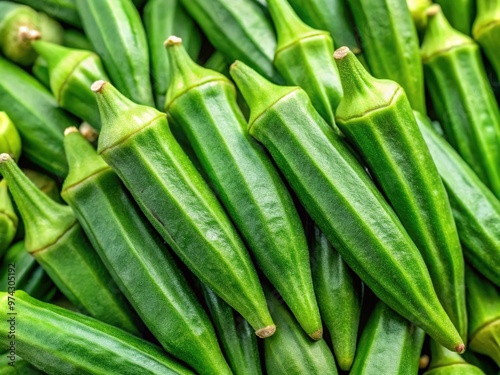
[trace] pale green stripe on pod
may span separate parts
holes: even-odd
[[[19,221],[18,217],[14,209],[13,203],[9,195],[8,190],[7,181],[4,179],[0,181],[0,259],[8,249],[10,245],[14,239],[17,229]]]
[[[381,374],[388,375],[417,375],[418,371],[420,355],[425,337],[424,331],[409,322],[391,309],[385,303],[378,301],[374,307],[369,307],[372,311],[366,324],[363,329],[356,352],[356,356],[350,373],[358,375],[377,375]]]
[[[27,5],[32,8],[45,13],[59,20],[72,25],[76,27],[81,27],[81,22],[76,5],[76,0],[12,0],[17,3],[21,3]]]
[[[338,373],[334,357],[325,341],[322,340],[315,342],[310,339],[301,328],[277,293],[267,290],[266,295],[271,313],[276,323],[279,328],[273,336],[264,341],[264,354],[266,370],[268,374],[306,375],[337,375]]]
[[[15,126],[7,114],[7,113],[0,111],[0,153],[8,153],[14,160],[18,161],[22,151],[22,144],[20,136]]]
[[[81,16],[85,32],[101,59],[112,81],[121,92],[130,99],[139,104],[150,105],[154,104],[152,89],[150,81],[150,65],[146,34],[139,14],[131,0],[76,0],[80,16]]]
[[[498,52],[500,49],[500,0],[477,0],[477,16],[474,22],[472,32],[474,38],[482,48],[493,67],[499,80],[500,78],[500,55]]]
[[[465,258],[493,282],[500,287],[500,203],[494,195],[481,181],[468,165],[448,143],[432,129],[432,125],[429,119],[415,111],[415,118],[447,191],[449,199],[460,240],[462,244]]]
[[[446,17],[454,28],[462,33],[469,35],[471,34],[471,27],[474,19],[475,11],[475,1],[479,0],[435,0],[435,2],[441,6]],[[486,0],[489,1],[496,1],[494,0]]]
[[[315,225],[311,247],[311,266],[316,294],[322,317],[329,332],[337,364],[344,371],[349,371],[355,358],[361,309],[362,285],[359,279],[348,267],[340,255],[331,245],[324,234]]]
[[[74,29],[65,29],[64,31],[62,45],[69,48],[80,49],[90,51],[94,51],[93,47],[91,43],[88,39],[81,31]]]
[[[352,10],[363,46],[363,51],[372,75],[377,78],[394,80],[402,86],[413,108],[425,114],[426,110],[425,105],[423,69],[419,49],[419,42],[416,29],[405,1],[401,0],[348,0]]]
[[[333,59],[333,42],[328,32],[314,29],[302,22],[286,0],[268,0],[268,7],[275,25],[278,40],[274,60],[274,64],[285,80],[288,85],[296,85],[302,87],[309,96],[316,109],[330,126],[335,127],[334,112],[342,97],[342,87],[337,67]]]
[[[111,84],[99,80],[91,88],[96,93],[103,126],[99,139],[98,151],[104,159],[115,171],[136,200],[148,219],[191,271],[244,317],[252,326],[261,338],[274,334],[275,327],[268,311],[257,274],[243,243],[216,197],[173,137],[164,114],[150,107],[137,105],[118,92]]]
[[[350,267],[384,302],[452,350],[462,352],[464,347],[463,341],[439,302],[423,259],[394,212],[377,189],[364,170],[341,140],[314,109],[305,92],[299,88],[273,85],[240,61],[232,65],[231,74],[251,109],[248,132],[265,146],[282,172],[308,213],[339,252]]]
[[[194,375],[194,373],[176,361],[156,346],[119,329],[92,318],[46,303],[38,301],[22,291],[17,291],[15,295],[16,325],[16,353],[50,375],[81,375],[85,374],[106,375],[113,373],[123,375]],[[6,315],[9,295],[0,291],[1,312]],[[1,324],[0,333],[7,338],[9,324]],[[0,345],[5,350],[9,349],[9,342],[5,339],[0,341]]]
[[[145,6],[143,15],[144,23],[148,39],[151,64],[151,72],[153,89],[155,96],[156,109],[164,110],[166,94],[169,86],[170,76],[169,60],[165,51],[164,42],[170,35],[176,35],[182,38],[184,46],[192,58],[196,60],[199,54],[201,46],[201,36],[194,22],[181,5],[181,0],[149,0]]]
[[[226,56],[229,63],[237,59],[243,61],[251,66],[269,79],[277,83],[281,83],[283,79],[276,70],[273,64],[273,58],[276,47],[276,38],[272,25],[266,16],[262,7],[253,0],[181,0],[182,4],[199,25],[209,40],[215,48]]]
[[[322,323],[315,296],[310,268],[307,242],[300,219],[292,199],[274,166],[262,148],[246,131],[246,121],[238,107],[234,85],[223,75],[203,68],[192,61],[183,47],[180,39],[172,35],[166,43],[171,69],[171,86],[167,94],[166,109],[170,124],[179,128],[185,134],[204,170],[213,189],[243,238],[259,267],[281,294],[305,331],[314,339],[320,339],[322,334]]]
[[[347,140],[353,144],[369,168],[370,172],[423,256],[440,302],[463,339],[467,341],[467,313],[465,299],[464,266],[462,250],[447,194],[431,155],[419,129],[409,102],[402,87],[393,81],[376,79],[367,73],[351,51],[344,47],[337,50],[335,54],[344,89],[344,96],[336,112],[337,124]]]
[[[149,224],[117,176],[92,147],[78,132],[76,128],[66,130],[65,147],[70,170],[63,187],[62,195],[66,202],[71,206],[93,245],[117,284],[135,309],[143,321],[167,352],[184,361],[201,374],[230,374],[229,368],[219,347],[215,333],[210,320],[187,283],[178,266],[162,242],[161,238]]]
[[[469,267],[466,270],[467,302],[469,317],[469,324],[470,338],[469,345],[471,350],[489,356],[500,366],[500,289],[496,286],[492,284],[475,270]]]
[[[100,79],[107,80],[108,78],[101,61],[98,55],[90,51],[73,49],[42,41],[36,41],[33,44],[35,50],[39,53],[41,57],[47,61],[50,80],[50,87],[52,92],[60,106],[82,119],[98,130],[101,128],[101,122],[95,96],[89,88],[92,83]]]
[[[484,182],[490,187],[497,197],[500,197],[500,121],[500,111],[492,90],[489,84],[481,58],[478,45],[469,37],[454,30],[449,24],[438,5],[434,5],[427,11],[429,19],[421,51],[425,69],[426,81],[437,116],[441,123],[449,141]]]
[[[204,298],[206,304],[218,335],[219,340],[223,351],[232,370],[235,375],[258,375],[262,374],[261,362],[256,337],[251,326],[241,316],[237,315],[233,309],[213,292],[210,288],[202,284],[201,286]]]
[[[480,368],[466,362],[459,354],[450,351],[436,343],[434,340],[430,340],[431,359],[431,363],[428,370],[423,375],[486,375]]]
[[[136,323],[135,315],[109,274],[101,260],[95,252],[77,221],[71,208],[55,202],[39,190],[22,172],[12,159],[6,154],[0,154],[0,173],[9,184],[9,189],[23,218],[26,229],[25,245],[28,252],[37,260],[64,295],[79,309],[101,320],[120,327],[134,333],[139,333]]]
[[[427,20],[426,9],[432,4],[432,0],[406,0],[407,5],[413,20],[413,21],[419,32],[423,32],[425,29],[427,24]]]

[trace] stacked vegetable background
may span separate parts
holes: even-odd
[[[0,258],[0,374],[9,374],[361,374],[500,374],[500,92],[500,0],[366,0],[1,0],[0,5]]]

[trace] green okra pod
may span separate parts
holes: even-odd
[[[94,51],[93,47],[91,43],[88,39],[81,31],[74,29],[65,29],[64,31],[62,45],[69,48],[80,49],[90,51]]]
[[[249,132],[266,147],[310,216],[324,233],[353,271],[388,305],[451,349],[460,352],[464,351],[463,341],[439,302],[427,269],[420,253],[395,214],[364,170],[341,140],[314,109],[304,91],[297,87],[283,87],[272,84],[243,63],[237,62],[231,67],[231,74],[250,107]]]
[[[62,44],[63,40],[64,29],[60,23],[46,14],[44,13],[38,13],[39,23],[39,30],[41,35],[40,39],[46,42],[58,44]]]
[[[427,23],[427,18],[426,9],[432,4],[432,0],[406,0],[407,5],[411,15],[414,23],[420,33],[425,30]]]
[[[477,0],[477,16],[474,22],[472,30],[472,34],[474,38],[484,51],[488,59],[491,63],[496,73],[496,77],[500,79],[500,56],[498,52],[500,45],[500,0]]]
[[[469,329],[470,333],[469,346],[471,350],[489,356],[500,366],[500,289],[491,283],[471,267],[466,267],[466,274],[467,298],[467,303],[469,315]]]
[[[8,249],[10,245],[14,239],[18,226],[19,220],[10,197],[8,191],[7,181],[4,179],[0,181],[0,259]]]
[[[14,2],[23,4],[27,5],[32,8],[45,13],[59,20],[69,24],[76,27],[81,27],[81,22],[76,5],[76,0],[13,0]]]
[[[153,105],[154,101],[150,79],[149,55],[145,31],[139,14],[131,0],[76,0],[79,13],[82,19],[84,31],[97,53],[101,58],[106,69],[111,79],[121,92],[136,103],[147,105]]]
[[[180,0],[149,0],[144,9],[144,24],[148,39],[151,63],[153,89],[155,96],[155,100],[156,108],[160,110],[164,109],[166,95],[169,85],[169,60],[165,51],[164,42],[170,35],[177,35],[182,39],[186,49],[192,58],[196,60],[199,54],[201,46],[201,36],[194,22],[181,5]]]
[[[465,298],[464,265],[462,250],[452,212],[446,191],[433,160],[419,129],[409,102],[402,87],[393,81],[376,79],[367,72],[348,48],[342,47],[336,51],[335,55],[344,87],[344,96],[336,112],[337,124],[347,140],[353,144],[369,168],[370,173],[374,178],[420,251],[428,269],[440,302],[463,339],[467,341],[467,312]]]
[[[258,71],[266,77],[277,83],[281,83],[283,79],[273,65],[273,58],[276,47],[276,38],[272,25],[260,5],[251,0],[181,0],[182,4],[201,28],[213,46],[225,56],[229,63],[237,59],[243,61]]]
[[[41,370],[53,375],[80,375],[84,374],[107,375],[111,373],[123,375],[195,375],[192,371],[169,356],[163,350],[152,344],[119,329],[90,317],[85,316],[54,305],[38,301],[22,291],[17,291],[13,297],[4,292],[0,292],[0,304],[3,313],[7,313],[8,301],[15,301],[15,310],[18,315],[16,327],[15,349],[17,354]],[[2,324],[0,330],[2,336],[7,337],[9,324]],[[0,347],[8,351],[10,343],[5,339],[0,341]]]
[[[143,321],[167,352],[184,361],[201,374],[230,374],[230,370],[219,347],[215,333],[210,320],[198,301],[175,262],[163,244],[160,237],[150,225],[117,176],[92,147],[75,128],[68,128],[65,133],[65,146],[69,167],[69,174],[65,180],[61,195],[73,209],[87,235],[117,284],[135,309]],[[134,280],[141,280],[138,285]]]
[[[34,62],[31,68],[32,75],[41,83],[47,88],[50,90],[50,76],[49,71],[48,64],[46,60],[40,56],[38,56]]]
[[[246,133],[246,121],[238,107],[234,85],[224,76],[216,72],[202,68],[190,59],[179,38],[171,36],[166,43],[171,69],[171,85],[167,93],[166,108],[170,124],[177,126],[186,136],[205,172],[212,187],[242,236],[260,268],[281,294],[303,328],[314,340],[322,337],[322,323],[314,292],[306,237],[292,199],[274,166],[259,144]]]
[[[356,352],[356,356],[350,373],[358,375],[397,375],[401,374],[410,375],[417,375],[418,371],[420,355],[424,341],[425,335],[424,331],[409,322],[379,300],[374,307],[369,307],[372,311],[366,324],[363,329]]]
[[[402,86],[413,108],[425,114],[426,112],[424,89],[423,71],[419,49],[419,42],[416,29],[412,21],[411,16],[405,1],[401,0],[348,0],[352,10],[363,46],[363,52],[370,70],[374,77],[394,80]]]
[[[92,90],[96,93],[103,126],[99,139],[98,151],[104,159],[115,171],[136,200],[148,219],[191,271],[250,322],[259,337],[267,337],[274,333],[275,327],[266,305],[264,296],[254,267],[243,243],[216,197],[174,138],[167,123],[166,115],[153,108],[135,104],[117,91],[112,85],[103,81],[93,83]]]
[[[338,252],[333,248],[319,228],[315,225],[311,249],[311,266],[316,294],[322,317],[329,332],[336,360],[340,368],[344,371],[349,371],[355,358],[359,323],[360,322],[362,285],[360,280],[347,266]]]
[[[19,210],[26,228],[25,246],[27,251],[37,260],[64,295],[79,309],[101,320],[120,327],[134,333],[139,333],[135,323],[135,315],[120,292],[100,259],[93,249],[80,226],[71,208],[60,204],[52,200],[38,189],[22,172],[9,155],[0,154],[0,173],[9,184],[9,190],[13,197]]]
[[[329,125],[335,127],[334,113],[342,97],[342,88],[338,70],[333,58],[333,42],[328,32],[311,28],[300,20],[286,0],[268,0],[268,7],[277,31],[277,45],[274,60],[274,64],[288,85],[296,85],[302,87],[309,96],[316,109]]]
[[[0,111],[0,153],[8,153],[14,160],[18,161],[21,154],[22,148],[22,144],[20,136],[18,131],[13,123],[10,119],[6,112]]]
[[[466,260],[500,288],[500,203],[494,195],[481,181],[468,165],[446,141],[433,130],[433,125],[427,117],[415,112],[415,118],[447,191],[455,222]]]
[[[13,366],[8,363],[0,363],[0,373],[3,375],[20,375],[18,374],[27,375],[45,375],[46,373],[38,369],[25,360],[17,356],[12,356],[17,359],[15,361],[15,366]],[[0,358],[7,358],[9,361],[10,359],[9,351],[4,353],[0,353]]]
[[[204,65],[205,68],[213,70],[225,75],[227,77],[229,77],[229,65],[224,55],[218,51],[215,51],[207,60]]]
[[[429,368],[423,375],[485,375],[483,371],[477,367],[466,362],[459,354],[450,351],[438,344],[433,340],[430,341],[431,361]]]
[[[446,17],[449,21],[453,28],[465,34],[470,35],[471,33],[471,27],[474,19],[475,11],[475,0],[436,0],[435,2],[441,6]],[[493,0],[486,0],[491,1]]]
[[[47,61],[50,80],[50,88],[60,106],[85,121],[98,130],[100,129],[101,123],[95,95],[88,89],[91,84],[97,80],[102,79],[108,79],[100,58],[95,52],[73,49],[42,41],[37,41],[33,43],[34,48],[40,55],[43,59]]]

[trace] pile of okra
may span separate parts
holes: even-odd
[[[500,359],[500,0],[346,0],[0,0],[0,374],[107,375],[179,374],[224,375],[499,375]]]

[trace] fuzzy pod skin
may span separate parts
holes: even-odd
[[[10,275],[15,274],[15,289],[24,291],[33,297],[43,301],[49,302],[55,296],[57,289],[47,274],[31,255],[27,252],[23,240],[11,246],[6,253],[3,259],[3,265],[0,271],[0,290],[7,291],[10,285],[8,282]]]
[[[273,65],[273,58],[276,47],[276,38],[273,27],[260,5],[251,0],[181,0],[182,4],[201,28],[209,40],[216,49],[225,55],[228,61],[240,60],[251,66],[267,78],[277,83],[282,83],[283,79]]]
[[[232,371],[236,375],[261,375],[262,371],[260,357],[256,337],[251,326],[241,316],[237,315],[233,309],[213,292],[210,288],[202,284],[201,286],[205,302],[215,327],[223,351]]]
[[[373,309],[360,337],[356,353],[356,357],[352,366],[351,373],[358,375],[376,375],[380,374],[389,375],[417,375],[418,371],[420,355],[425,337],[425,332],[408,321],[391,309],[384,303],[379,301]]]
[[[500,203],[494,195],[481,181],[468,165],[448,143],[433,130],[431,121],[426,117],[415,111],[415,118],[447,191],[455,222],[466,260],[476,268],[491,281],[500,287]]]
[[[18,161],[21,154],[22,148],[22,144],[20,136],[15,126],[9,117],[6,112],[0,111],[0,153],[8,153],[14,160]]]
[[[258,266],[280,293],[307,334],[316,340],[322,338],[322,323],[314,292],[307,242],[300,219],[292,199],[274,166],[262,148],[246,131],[246,121],[238,107],[234,85],[224,76],[216,72],[202,68],[190,59],[179,38],[170,36],[166,44],[171,66],[171,85],[167,94],[166,109],[170,124],[177,126],[185,134],[204,170],[213,189],[244,239]]]
[[[333,57],[333,42],[328,32],[311,28],[300,20],[287,0],[268,0],[268,8],[272,17],[277,33],[277,45],[274,60],[274,64],[288,85],[297,85],[304,89],[309,96],[315,108],[330,126],[335,127],[334,112],[342,98],[343,92],[338,70]]]
[[[423,375],[486,375],[482,370],[475,366],[466,362],[461,355],[450,351],[436,343],[434,340],[430,340],[431,359],[431,363],[428,370]]]
[[[328,346],[324,340],[313,342],[304,332],[277,293],[266,290],[267,301],[274,320],[279,328],[275,335],[264,341],[264,350],[265,366],[268,374],[277,374],[300,375],[304,374],[313,375],[337,375],[338,373],[334,357]]]
[[[153,108],[135,104],[122,95],[109,83],[98,81],[91,88],[96,93],[103,126],[99,139],[98,152],[118,175],[155,228],[193,273],[211,288],[246,319],[256,331],[257,335],[264,338],[273,334],[275,327],[266,305],[264,295],[254,267],[241,239],[215,196],[172,135],[165,115]]]
[[[8,190],[7,181],[4,179],[0,181],[0,259],[8,249],[10,245],[14,239],[17,229],[19,221],[18,217],[14,209],[13,203],[10,197]]]
[[[194,22],[181,5],[180,0],[149,0],[144,9],[143,18],[148,39],[151,63],[153,89],[155,97],[156,108],[160,110],[164,109],[166,94],[169,86],[170,76],[169,60],[165,51],[164,42],[170,35],[176,35],[182,38],[185,47],[191,57],[195,60],[198,58],[201,46],[201,36]]]
[[[86,50],[95,52],[91,43],[85,35],[81,31],[74,29],[65,29],[64,31],[62,45],[69,48]]]
[[[414,23],[418,31],[420,32],[424,31],[427,24],[427,20],[426,9],[432,4],[432,0],[406,0],[407,5],[411,15]]]
[[[308,213],[350,267],[375,293],[378,297],[402,315],[422,328],[430,335],[452,350],[463,352],[464,347],[463,341],[439,302],[427,269],[421,255],[394,212],[347,147],[314,109],[305,92],[299,88],[273,85],[241,62],[236,62],[231,69],[231,74],[250,107],[249,132],[265,146],[291,186]]]
[[[78,11],[76,5],[76,0],[13,0],[14,2],[24,4],[34,9],[45,13],[52,17],[71,25],[80,28],[82,25]]]
[[[465,298],[464,265],[462,250],[447,194],[436,167],[416,122],[412,109],[403,89],[393,81],[376,79],[369,74],[347,48],[340,48],[335,53],[344,89],[344,97],[339,106],[336,113],[337,124],[348,141],[354,145],[368,167],[371,174],[384,194],[420,251],[428,269],[440,302],[463,339],[467,341],[467,312]]]
[[[419,42],[417,32],[405,1],[401,0],[348,0],[352,10],[361,41],[363,45],[363,52],[372,75],[377,78],[394,80],[402,86],[410,102],[413,109],[426,113],[424,90],[423,70],[419,50]]]
[[[154,105],[153,95],[150,80],[150,65],[146,34],[139,14],[131,0],[76,0],[79,13],[82,19],[84,31],[100,57],[111,79],[120,91],[130,99],[139,104],[148,105]]]
[[[441,6],[446,17],[449,21],[453,28],[459,31],[464,34],[469,35],[471,34],[471,27],[474,19],[475,13],[475,2],[478,0],[435,0],[435,2]]]
[[[421,51],[426,75],[426,81],[437,116],[451,145],[455,148],[481,179],[494,192],[496,196],[500,198],[500,149],[498,145],[500,141],[500,111],[487,77],[481,58],[478,45],[469,37],[454,30],[444,16],[438,5],[434,5],[427,11],[429,19]]]
[[[98,130],[101,128],[101,122],[95,96],[89,88],[92,83],[99,79],[108,79],[100,58],[98,55],[90,51],[73,49],[42,41],[37,41],[33,43],[34,49],[47,61],[50,79],[50,88],[60,106],[82,119]]]
[[[65,145],[70,171],[63,185],[62,197],[72,208],[93,245],[117,284],[135,309],[145,324],[158,340],[165,350],[188,364],[200,374],[231,374],[230,370],[219,347],[215,333],[209,318],[197,300],[175,261],[168,253],[160,237],[149,224],[117,176],[78,131],[74,128],[66,130]]]
[[[57,102],[47,89],[33,77],[17,66],[0,57],[0,106],[14,123],[21,137],[23,148],[23,155],[49,172],[61,177],[67,175],[67,164],[65,159],[63,143],[63,132],[66,127],[75,126],[79,123],[64,111],[58,107]]]
[[[312,240],[311,253],[311,266],[316,294],[322,317],[329,332],[337,364],[344,371],[349,371],[355,358],[361,310],[362,285],[360,280],[348,267],[340,255],[330,244],[320,229],[315,226]]]
[[[17,356],[16,355],[15,366],[10,365],[4,362],[0,363],[0,373],[3,375],[45,375],[46,373],[38,369],[25,360]],[[9,351],[4,353],[0,353],[0,358],[7,358],[7,360],[11,360],[10,359]]]
[[[472,30],[472,35],[485,53],[488,59],[491,63],[496,73],[496,75],[500,80],[500,56],[498,53],[500,46],[500,0],[477,0],[477,16],[475,19]]]
[[[12,159],[6,154],[0,154],[0,173],[9,184],[9,189],[20,212],[26,228],[25,246],[27,250],[45,270],[52,280],[65,296],[80,310],[101,320],[120,327],[135,334],[139,334],[136,323],[135,315],[109,274],[104,265],[92,247],[80,226],[71,208],[53,201],[38,189],[22,172]]]
[[[467,303],[469,314],[469,326],[470,336],[469,345],[471,350],[489,356],[500,366],[500,289],[491,283],[475,270],[467,266],[466,273],[467,299]]]
[[[119,329],[90,317],[85,316],[54,305],[38,301],[22,291],[17,291],[13,297],[0,291],[0,300],[4,314],[7,312],[8,301],[14,301],[15,310],[19,317],[16,321],[16,353],[43,371],[49,374],[81,375],[85,374],[106,375],[112,373],[124,375],[195,375],[192,371],[177,362],[156,346]],[[1,335],[7,337],[9,324],[2,324]],[[1,340],[2,349],[8,349],[10,344],[7,340]]]

